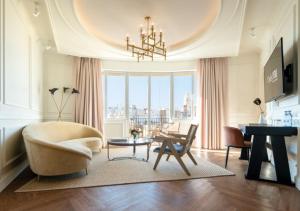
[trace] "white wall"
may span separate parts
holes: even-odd
[[[266,37],[265,45],[261,53],[260,60],[260,71],[259,75],[260,79],[260,93],[263,94],[263,68],[267,60],[281,37],[283,37],[284,61],[285,65],[293,63],[297,69],[297,48],[299,36],[299,0],[287,0],[281,2],[280,10],[274,13],[273,24],[271,28],[270,34]],[[294,116],[294,126],[300,127],[300,89],[298,88],[293,95],[282,99],[278,101],[269,103],[266,105],[267,109],[267,117],[269,122],[283,119],[284,111],[287,110],[291,110]],[[290,169],[292,178],[294,180],[298,170],[298,179],[296,179],[297,186],[300,190],[300,167],[297,171],[297,158],[299,164],[300,158],[300,153],[297,153],[297,145],[300,145],[300,136],[296,137],[286,138],[287,150],[288,150],[289,158]],[[295,78],[295,81],[300,78],[300,74],[298,72],[298,78]]]
[[[66,87],[73,88],[75,83],[74,64],[74,57],[66,55],[56,53],[55,51],[47,51],[44,55],[44,61],[45,65],[44,68],[45,72],[44,73],[44,121],[57,120],[58,115],[56,107],[50,94],[48,90],[55,87],[59,89],[54,96],[59,105],[61,101],[62,87]],[[62,114],[62,120],[69,121],[74,121],[74,94],[69,99],[69,100]],[[66,98],[64,98],[65,103]]]
[[[257,97],[261,97],[259,94],[258,80],[259,66],[259,55],[255,53],[251,54],[247,54],[236,57],[229,58],[228,63],[228,94],[227,98],[228,104],[228,119],[227,124],[235,127],[239,124],[255,123],[258,121],[259,113],[259,108],[252,101]]]
[[[43,49],[24,12],[23,8],[19,7],[18,1],[8,0],[0,0],[0,55],[0,104],[0,191],[13,180],[24,167],[26,167],[24,146],[21,133],[23,127],[30,123],[42,120],[42,105],[43,73],[42,69],[43,61]]]

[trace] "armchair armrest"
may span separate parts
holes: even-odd
[[[186,134],[172,133],[168,134],[177,138],[185,138],[188,136]]]
[[[185,134],[181,134],[177,132],[173,131],[170,131],[166,132],[161,132],[161,135],[166,136],[168,136],[178,138],[185,138],[188,136]]]
[[[157,136],[153,138],[155,142],[156,141],[161,142],[168,141],[173,143],[174,144],[178,143],[182,144],[186,144],[186,140],[184,140],[180,138],[173,137],[171,136],[163,135],[161,136]]]

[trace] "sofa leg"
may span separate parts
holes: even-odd
[[[86,170],[86,175],[88,175],[88,171],[86,167],[85,172]]]

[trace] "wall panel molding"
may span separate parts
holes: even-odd
[[[3,102],[3,79],[4,61],[4,1],[2,0],[0,0],[0,104],[4,103]]]
[[[33,57],[32,52],[33,54],[32,45],[32,39],[29,35],[28,52],[28,108],[32,110],[32,80],[33,75],[32,77],[33,72],[32,67],[33,63],[32,58]]]
[[[13,1],[5,1],[4,8],[4,25],[3,29],[4,39],[4,51],[3,84],[3,104],[18,107],[25,108],[29,108],[29,98],[28,100],[29,92],[28,93],[29,86],[28,79],[29,75],[30,53],[30,35],[27,30],[24,22],[18,13],[17,9]],[[16,62],[16,58],[18,58],[19,62]]]
[[[2,174],[2,169],[4,165],[3,162],[4,158],[3,160],[4,156],[3,143],[4,138],[3,137],[3,129],[4,128],[0,127],[0,179]]]
[[[15,161],[25,153],[24,145],[22,137],[22,131],[23,127],[4,127],[3,130],[3,139],[4,141],[2,146],[3,148],[3,164],[2,168],[4,168],[9,165],[13,163]]]
[[[1,176],[0,179],[0,192],[4,190],[7,186],[9,184],[25,169],[28,165],[27,160],[25,160],[22,162],[6,174]]]
[[[22,136],[22,129],[27,125],[36,122],[43,121],[42,90],[43,52],[35,33],[31,28],[31,24],[29,20],[23,13],[23,9],[20,4],[13,0],[0,0],[0,92],[0,182],[0,192],[28,165],[26,159],[25,149]]]

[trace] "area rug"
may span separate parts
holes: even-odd
[[[30,181],[16,191],[17,192],[23,192],[36,191],[51,190],[101,186],[151,182],[183,180],[214,177],[223,176],[231,176],[235,174],[219,166],[201,158],[194,156],[198,164],[197,166],[192,163],[188,156],[184,156],[183,160],[190,172],[192,176],[187,176],[179,164],[173,156],[166,162],[166,155],[163,156],[156,170],[152,170],[158,153],[150,152],[150,158],[148,162],[133,160],[128,160],[108,161],[106,149],[100,153],[94,154],[91,163],[88,168],[88,175],[85,174],[85,171],[71,175],[50,177],[41,177],[39,182],[36,177]],[[130,156],[132,152],[132,148],[112,148],[110,152],[111,157],[120,156]],[[143,147],[137,147],[137,157],[146,157],[146,149]]]

